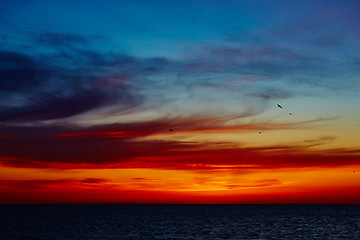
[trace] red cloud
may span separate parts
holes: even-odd
[[[41,150],[30,147],[27,152],[23,151],[18,153],[18,158],[0,157],[1,164],[17,167],[57,168],[153,168],[199,170],[224,168],[235,169],[272,168],[303,167],[320,166],[325,167],[351,165],[360,164],[360,156],[356,149],[352,151],[343,150],[321,151],[311,151],[306,145],[302,146],[285,146],[285,145],[262,147],[232,147],[231,144],[224,143],[220,144],[201,144],[192,142],[150,141],[135,142],[111,141],[104,141],[100,152],[98,152],[98,142],[91,141],[84,143],[76,141],[57,141],[56,144],[48,146],[51,148],[48,155]],[[68,144],[63,147],[59,144]]]
[[[68,127],[59,127],[18,129],[10,128],[3,134],[11,134],[15,132],[27,132],[28,134],[12,138],[0,138],[0,164],[17,167],[54,168],[153,168],[176,169],[213,169],[222,168],[241,169],[319,166],[340,166],[360,163],[359,155],[346,149],[339,149],[331,151],[314,151],[310,148],[334,139],[328,136],[313,140],[285,145],[279,145],[255,147],[238,146],[228,142],[207,143],[186,141],[145,140],[139,137],[168,134],[174,136],[179,132],[199,134],[210,132],[224,132],[245,131],[261,129],[275,129],[294,128],[325,120],[319,119],[304,122],[286,123],[276,123],[242,124],[227,126],[226,123],[229,117],[219,118],[211,118],[199,117],[186,119],[163,119],[145,122],[103,125],[86,128]],[[175,129],[170,133],[169,128]]]
[[[100,184],[100,186],[104,187],[110,185],[105,183],[108,181],[106,179],[96,178],[75,179],[73,178],[64,178],[62,179],[42,179],[20,180],[0,180],[0,187],[1,185],[5,186],[9,186],[24,189],[37,189],[45,187],[57,185],[61,185],[63,186],[75,184],[76,185],[88,185],[95,186],[95,187]]]

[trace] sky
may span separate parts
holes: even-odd
[[[196,0],[182,1],[148,0],[122,1],[74,1],[16,0],[0,1],[0,203],[251,203],[360,203],[360,88],[360,2],[351,0],[247,1]]]

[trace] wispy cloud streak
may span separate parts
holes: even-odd
[[[279,124],[249,124],[226,126],[225,119],[193,119],[163,119],[158,121],[96,126],[75,130],[77,126],[59,127],[9,127],[3,134],[16,133],[15,137],[9,138],[0,138],[3,147],[0,151],[1,164],[17,167],[60,168],[129,168],[133,167],[142,168],[187,169],[214,169],[227,167],[232,168],[263,168],[321,166],[337,166],[359,164],[359,155],[335,151],[329,156],[326,151],[311,149],[317,146],[331,142],[335,138],[328,136],[317,139],[280,145],[271,145],[259,147],[240,146],[230,142],[200,142],[185,140],[148,140],[144,137],[153,136],[180,136],[185,133],[200,134],[233,132],[238,131],[252,131],[258,134],[255,130],[261,128],[270,130],[293,128],[312,123],[306,122]],[[173,132],[168,131],[170,126],[174,128]]]

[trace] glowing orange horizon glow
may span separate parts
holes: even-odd
[[[0,183],[0,192],[3,197],[0,203],[151,203],[283,203],[359,203],[360,173],[353,173],[353,169],[359,169],[360,165],[332,168],[319,168],[313,167],[296,169],[292,168],[265,170],[267,169],[223,169],[221,165],[216,165],[217,170],[172,170],[150,169],[83,169],[61,170],[35,169],[5,167],[1,169],[2,179]]]
[[[12,138],[17,144],[11,142],[2,150],[0,176],[0,203],[235,203],[360,203],[360,195],[356,189],[360,189],[360,155],[357,148],[335,148],[327,146],[336,138],[326,136],[283,143],[281,138],[277,143],[273,139],[280,130],[288,129],[294,132],[293,128],[303,123],[253,124],[233,124],[228,126],[219,120],[196,120],[186,120],[184,125],[172,132],[167,131],[162,121],[138,123],[129,126],[115,125],[96,127],[88,130],[59,133],[48,132],[25,135],[18,135]],[[236,137],[246,136],[247,144],[236,143]],[[253,131],[260,128],[269,130],[259,138],[259,134]],[[283,138],[292,137],[286,133],[281,133]],[[23,151],[15,151],[19,146]],[[2,136],[8,136],[5,132]]]

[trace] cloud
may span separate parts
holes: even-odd
[[[257,97],[264,101],[268,99],[278,97],[283,98],[306,95],[309,93],[294,90],[308,85],[326,89],[340,85],[331,78],[340,72],[334,72],[332,67],[334,63],[329,59],[325,59],[322,57],[303,50],[299,47],[279,41],[274,43],[251,44],[235,43],[230,45],[225,43],[211,44],[204,46],[199,46],[195,49],[189,50],[178,74],[178,84],[182,84],[187,89],[193,92],[199,91],[198,87],[209,87],[223,92],[232,93],[236,96]],[[254,76],[257,81],[253,81],[245,76]],[[268,95],[265,91],[271,91],[275,94]],[[325,81],[326,78],[332,81]]]
[[[279,33],[280,33],[282,37],[289,38],[293,41],[302,42],[300,43],[314,45],[318,47],[335,47],[346,44],[349,38],[359,38],[360,31],[356,28],[354,23],[360,20],[359,15],[355,13],[359,10],[359,4],[355,1],[347,1],[335,4],[312,4],[312,10],[288,19],[288,21],[284,22],[284,26]],[[334,32],[338,32],[341,28],[341,34],[333,34]]]
[[[308,94],[294,91],[299,84],[304,84],[310,79],[311,84],[321,84],[311,73],[326,70],[326,62],[319,64],[319,60],[324,59],[304,52],[290,44],[260,42],[256,44],[222,43],[203,46],[195,45],[196,51],[187,50],[182,59],[170,59],[159,57],[142,58],[124,54],[91,50],[84,45],[91,44],[91,39],[76,35],[44,32],[36,39],[54,50],[47,53],[6,51],[0,52],[0,77],[5,80],[0,82],[0,91],[4,100],[0,103],[1,143],[0,155],[2,164],[20,167],[61,168],[145,167],[154,168],[187,169],[247,168],[351,164],[358,161],[357,156],[352,155],[345,161],[338,160],[348,153],[334,152],[334,161],[325,162],[325,152],[313,151],[311,147],[326,143],[332,139],[319,139],[293,144],[253,148],[225,142],[209,143],[182,140],[175,137],[184,134],[228,133],[243,131],[285,129],[304,127],[327,119],[318,119],[301,122],[283,123],[246,123],[228,124],[232,120],[255,116],[264,110],[266,101],[290,98],[298,94]],[[168,111],[168,116],[150,121],[138,121],[81,127],[71,123],[71,117],[98,111],[99,115],[88,115],[99,121],[110,112],[120,118],[124,112],[135,110],[140,107]],[[171,103],[186,102],[182,109],[194,107],[195,113],[182,117],[183,111],[175,116]],[[161,136],[171,134],[173,140],[144,140],[150,136]],[[56,122],[44,124],[43,120],[70,120],[61,126]],[[217,102],[222,110],[214,111]],[[233,103],[241,98],[241,106]],[[231,112],[232,105],[236,109],[236,113]],[[304,157],[313,161],[301,161]],[[174,131],[169,133],[171,127]]]
[[[4,51],[0,51],[0,91],[27,91],[38,87],[43,84],[46,79],[49,75],[48,71],[39,67],[36,61],[30,57],[24,54],[20,53]]]
[[[261,179],[259,180],[254,180],[254,181],[243,184],[230,184],[226,185],[227,188],[231,190],[237,189],[250,188],[268,187],[281,185],[283,183],[277,179]]]
[[[119,112],[125,109],[129,109],[139,106],[142,102],[142,96],[134,93],[128,83],[132,79],[123,74],[116,77],[116,72],[104,72],[97,68],[93,68],[90,73],[84,71],[83,68],[69,70],[65,67],[61,67],[38,60],[28,55],[14,52],[0,52],[0,91],[4,100],[0,104],[0,122],[32,122],[40,120],[49,120],[66,118],[77,115],[97,109],[101,107],[116,106]]]
[[[240,62],[246,61],[247,62],[256,61],[254,62],[267,61],[271,61],[288,60],[300,58],[300,54],[294,52],[284,47],[280,47],[268,45],[256,46],[257,47],[247,46],[246,47],[240,46],[234,47],[230,47],[223,45],[225,46],[216,46],[205,49],[208,55],[216,59],[216,60],[220,59],[221,61]]]
[[[136,178],[131,178],[132,180],[145,181],[158,181],[162,179],[158,178],[148,178],[138,177],[134,177]]]
[[[293,93],[293,92],[282,90],[284,89],[279,89],[270,88],[262,90],[257,90],[256,92],[248,94],[251,96],[256,96],[265,100],[278,99],[286,99],[291,97],[296,94]]]
[[[309,70],[313,68],[313,61],[312,56],[305,56],[302,54],[296,52],[299,50],[288,48],[289,47],[267,45],[249,46],[238,44],[234,46],[228,46],[225,44],[216,44],[218,45],[203,46],[199,46],[199,48],[188,54],[188,61],[184,64],[183,73],[189,76],[189,77],[199,75],[199,73],[203,73],[202,80],[209,80],[218,77],[218,82],[221,78],[222,82],[225,76],[228,79],[239,77],[246,75],[253,75],[261,77],[266,80],[269,80],[273,78],[278,78],[293,73],[295,69],[298,71]],[[200,84],[203,82],[197,82]],[[207,72],[208,76],[205,75]]]
[[[87,178],[80,180],[77,182],[85,183],[94,184],[98,183],[102,183],[107,182],[105,179],[99,178]]]
[[[187,94],[187,102],[205,110],[211,106],[205,105],[211,100],[223,105],[229,101],[229,97],[250,99],[241,111],[249,116],[262,112],[265,106],[264,102],[270,99],[288,98],[300,93],[292,91],[285,85],[277,87],[271,85],[272,80],[276,77],[284,77],[296,67],[299,71],[308,67],[309,59],[287,48],[267,45],[259,46],[230,46],[222,45],[215,46],[211,45],[190,53],[185,60],[171,60],[159,57],[147,58],[134,57],[126,54],[106,53],[73,46],[65,49],[54,47],[54,53],[41,56],[41,59],[29,54],[14,52],[2,52],[0,67],[4,77],[8,77],[16,81],[3,81],[0,85],[0,89],[5,100],[0,106],[0,122],[15,123],[38,122],[38,121],[64,119],[97,110],[104,112],[108,111],[120,113],[135,109],[139,107],[161,109],[179,101],[182,96]],[[81,36],[63,35],[48,32],[44,36],[57,41],[74,42],[81,41]],[[205,95],[209,101],[204,101]]]
[[[77,185],[84,185],[89,186],[96,187],[100,184],[101,186],[105,186],[109,185],[105,183],[108,181],[106,179],[98,178],[87,178],[83,179],[67,178],[64,178],[60,179],[26,179],[13,180],[1,179],[0,181],[0,185],[13,187],[32,190],[33,189],[38,189],[46,187],[50,187],[55,185],[62,186],[60,185],[66,186],[74,184]]]
[[[34,180],[0,180],[0,185],[3,185],[15,187],[23,189],[36,189],[41,188],[45,186],[63,184],[68,184],[73,181],[69,179],[43,180],[45,179],[36,179]]]
[[[0,108],[1,113],[0,122],[8,122],[6,121],[16,122],[40,120],[47,120],[64,118],[74,116],[97,108],[103,105],[111,103],[110,97],[108,94],[97,91],[78,91],[69,96],[38,96],[34,103],[19,107],[4,107]]]
[[[63,35],[52,33],[46,33],[45,36],[56,43],[48,54],[40,53],[33,51],[0,51],[0,90],[3,100],[0,104],[0,122],[16,123],[34,122],[44,120],[53,120],[66,118],[89,112],[93,110],[108,110],[115,114],[137,108],[144,103],[146,97],[159,90],[157,83],[148,78],[154,75],[167,73],[170,64],[168,60],[160,57],[148,58],[138,58],[124,54],[101,52],[75,46],[67,48],[59,48],[55,45],[64,42],[70,44],[81,41],[81,36]],[[155,104],[148,101],[145,104]],[[147,92],[140,90],[147,88]],[[160,90],[165,89],[162,85]]]
[[[261,128],[266,130],[311,127],[313,123],[318,123],[325,120],[320,119],[311,121],[293,123],[228,124],[229,118],[213,118],[180,119],[161,119],[152,121],[102,125],[87,127],[81,127],[74,125],[52,126],[3,126],[0,133],[7,136],[12,133],[12,137],[0,138],[0,162],[4,165],[16,167],[55,168],[148,168],[201,170],[214,169],[244,169],[263,168],[321,166],[339,166],[359,163],[359,156],[341,151],[336,151],[331,154],[323,151],[317,151],[312,148],[321,144],[325,144],[334,139],[330,137],[321,137],[317,139],[278,145],[272,145],[257,147],[252,147],[226,142],[200,142],[181,139],[181,135],[185,133],[197,134],[218,133],[241,131],[252,131],[258,136],[257,130]],[[151,140],[144,138],[150,136],[159,137],[167,135],[168,140]],[[169,133],[169,128],[173,128],[175,130]]]
[[[305,144],[307,144],[308,147],[318,146],[324,144],[334,141],[336,138],[332,136],[322,136],[316,139],[304,140]]]
[[[34,40],[41,44],[53,46],[57,47],[60,46],[70,46],[78,44],[88,44],[89,42],[87,38],[83,36],[76,34],[64,33],[56,32],[52,32],[44,31],[46,32],[41,32],[38,36],[34,38]]]

